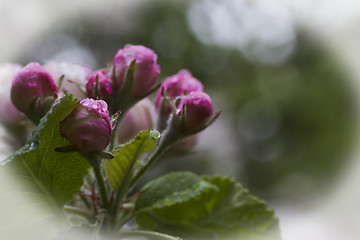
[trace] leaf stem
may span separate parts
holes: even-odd
[[[94,163],[93,166],[94,171],[99,188],[102,200],[103,206],[106,209],[108,209],[109,205],[109,203],[105,186],[104,180],[100,170],[100,163]]]
[[[161,142],[151,155],[147,158],[145,165],[139,170],[133,178],[131,182],[130,187],[133,187],[148,169],[161,155],[168,147],[166,143],[167,142],[162,141]]]
[[[125,179],[118,190],[115,195],[114,201],[112,202],[111,203],[111,207],[110,212],[112,220],[112,226],[114,227],[116,224],[117,216],[117,212],[120,204],[124,199],[129,191],[129,190],[131,187],[132,181],[131,177],[133,173],[133,166],[135,165],[136,161],[133,161],[130,166],[124,178]],[[139,158],[137,157],[139,156],[134,156],[135,159]]]
[[[157,147],[156,148],[147,158],[145,161],[145,165],[139,170],[133,178],[130,185],[130,188],[134,187],[134,186],[138,181],[155,161],[168,149],[181,138],[178,134],[174,119],[171,117],[172,118],[168,120],[169,124],[165,130],[163,132]]]
[[[117,135],[117,128],[120,123],[126,114],[129,109],[129,108],[125,109],[122,109],[120,114],[117,118],[115,122],[115,126],[113,126],[112,136],[111,137],[109,145],[109,148],[108,148],[110,152],[112,152],[115,144],[115,142]]]

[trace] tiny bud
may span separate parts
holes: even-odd
[[[211,98],[206,93],[202,92],[191,92],[190,94],[181,97],[180,102],[177,107],[177,111],[176,115],[177,119],[181,119],[182,126],[182,130],[186,133],[190,133],[198,131],[206,127],[210,120],[213,114],[213,108]]]
[[[42,67],[37,63],[32,62],[27,65],[18,72],[13,81],[11,91],[11,98],[12,102],[17,109],[22,112],[29,116],[32,120],[36,119],[35,122],[39,120],[45,114],[48,109],[43,109],[48,103],[47,98],[56,95],[57,87],[53,79],[49,73]]]
[[[174,100],[177,97],[184,95],[185,93],[188,94],[194,91],[203,92],[203,86],[201,82],[197,79],[193,77],[189,71],[185,70],[180,70],[178,73],[169,77],[164,80],[156,96],[155,101],[155,106],[159,113],[158,127],[160,131],[165,128],[167,120],[168,120],[169,116],[172,111],[170,107],[163,100],[162,92],[164,89],[165,96],[170,98]]]
[[[105,101],[99,100],[88,99],[81,99],[75,108],[60,124],[60,132],[62,136],[69,140],[69,142],[75,146],[81,152],[85,154],[91,154],[98,153],[104,150],[107,146],[109,144],[112,132],[111,120],[107,110],[107,105]]]
[[[109,102],[111,98],[112,91],[111,80],[109,79],[105,70],[97,70],[87,79],[86,90],[88,97],[93,98],[95,99],[99,97],[107,102]]]
[[[117,129],[117,136],[120,144],[124,143],[128,141],[139,133],[140,131],[148,129],[153,127],[153,124],[155,116],[155,109],[153,103],[149,99],[145,98],[139,102],[127,112],[124,118],[119,125]]]
[[[131,84],[131,98],[135,99],[144,95],[149,92],[153,88],[158,76],[160,72],[160,67],[157,63],[157,56],[154,51],[146,47],[139,45],[129,45],[124,48],[119,50],[115,56],[113,63],[115,76],[113,76],[113,81],[115,81],[117,87],[117,91],[120,92],[125,88],[127,84]],[[135,67],[133,75],[133,79],[131,79],[132,83],[126,83],[127,74],[130,66],[133,61],[135,61]]]

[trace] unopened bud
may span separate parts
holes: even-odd
[[[12,103],[10,97],[10,92],[12,81],[14,77],[22,68],[22,66],[17,64],[11,63],[4,63],[0,65],[0,122],[5,128],[9,134],[4,138],[14,149],[18,149],[19,147],[23,146],[32,130],[32,126],[28,124],[24,124],[25,115],[18,110]]]
[[[12,84],[11,93],[11,98],[12,102],[16,108],[20,111],[25,113],[29,118],[36,122],[46,113],[49,107],[49,103],[47,100],[56,95],[57,87],[53,79],[49,73],[42,67],[37,63],[32,62],[25,66],[15,77]]]
[[[113,78],[117,87],[117,92],[122,92],[126,86],[124,86],[129,84],[131,93],[131,98],[135,99],[145,95],[153,88],[156,81],[160,72],[160,67],[157,63],[157,56],[154,51],[148,48],[141,45],[129,45],[124,48],[118,51],[114,58],[113,64],[115,68],[113,71],[115,75]],[[132,79],[130,79],[131,83],[127,82],[126,81],[130,66],[133,61],[135,61],[135,66]]]
[[[177,105],[177,109],[176,118],[180,119],[184,133],[190,133],[198,131],[206,127],[212,117],[213,113],[213,108],[211,98],[206,93],[202,92],[191,92],[190,94],[181,97],[179,104]]]
[[[169,77],[164,80],[156,96],[155,101],[155,105],[157,110],[159,114],[158,125],[158,130],[162,130],[166,127],[166,123],[172,110],[164,101],[162,94],[162,91],[164,91],[165,96],[173,100],[177,99],[176,98],[185,94],[188,94],[194,91],[203,92],[203,86],[201,82],[197,79],[193,77],[189,71],[185,70],[180,70],[178,73]]]
[[[95,99],[99,97],[109,103],[109,102],[111,98],[112,90],[111,81],[107,75],[107,72],[104,70],[97,70],[87,79],[86,90],[88,97],[94,98]]]
[[[62,136],[69,140],[69,142],[75,146],[79,151],[85,154],[91,154],[100,152],[106,148],[110,141],[112,131],[111,120],[107,110],[107,103],[101,100],[95,100],[87,98],[80,100],[78,104],[75,108],[60,124],[60,132]]]

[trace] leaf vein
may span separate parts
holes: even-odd
[[[46,150],[44,152],[42,159],[40,161],[39,166],[40,164],[39,169],[39,177],[41,178],[43,166],[43,162],[47,155],[49,151],[49,148],[52,142],[52,140],[54,136],[55,128],[52,128],[51,134],[49,140],[47,142]]]

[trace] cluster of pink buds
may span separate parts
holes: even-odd
[[[203,87],[202,83],[191,75],[191,73],[186,70],[180,70],[178,73],[167,78],[163,82],[156,96],[155,101],[156,108],[158,112],[158,129],[162,130],[171,124],[168,119],[177,123],[180,132],[185,136],[192,135],[182,140],[174,149],[180,149],[182,152],[192,148],[197,141],[197,135],[193,135],[207,127],[210,123],[213,117],[213,108],[211,99],[207,94],[203,92]]]
[[[171,119],[176,123],[176,130],[180,132],[179,139],[196,133],[205,128],[213,117],[213,107],[210,97],[203,91],[203,84],[186,70],[181,70],[176,74],[165,79],[159,88],[156,82],[160,73],[160,67],[157,63],[157,55],[151,49],[138,45],[129,45],[117,52],[110,67],[93,71],[88,67],[76,64],[49,62],[42,66],[37,63],[30,63],[18,71],[14,78],[11,89],[11,98],[13,105],[30,119],[37,124],[56,100],[66,92],[73,93],[76,97],[80,98],[78,106],[61,122],[60,132],[63,137],[67,138],[72,145],[85,154],[91,154],[102,151],[106,148],[111,140],[113,131],[119,144],[129,140],[142,130],[155,127],[160,131],[165,131]],[[110,115],[121,114],[119,123],[112,127]],[[146,97],[158,89],[154,104]],[[192,137],[191,143],[197,142]]]

